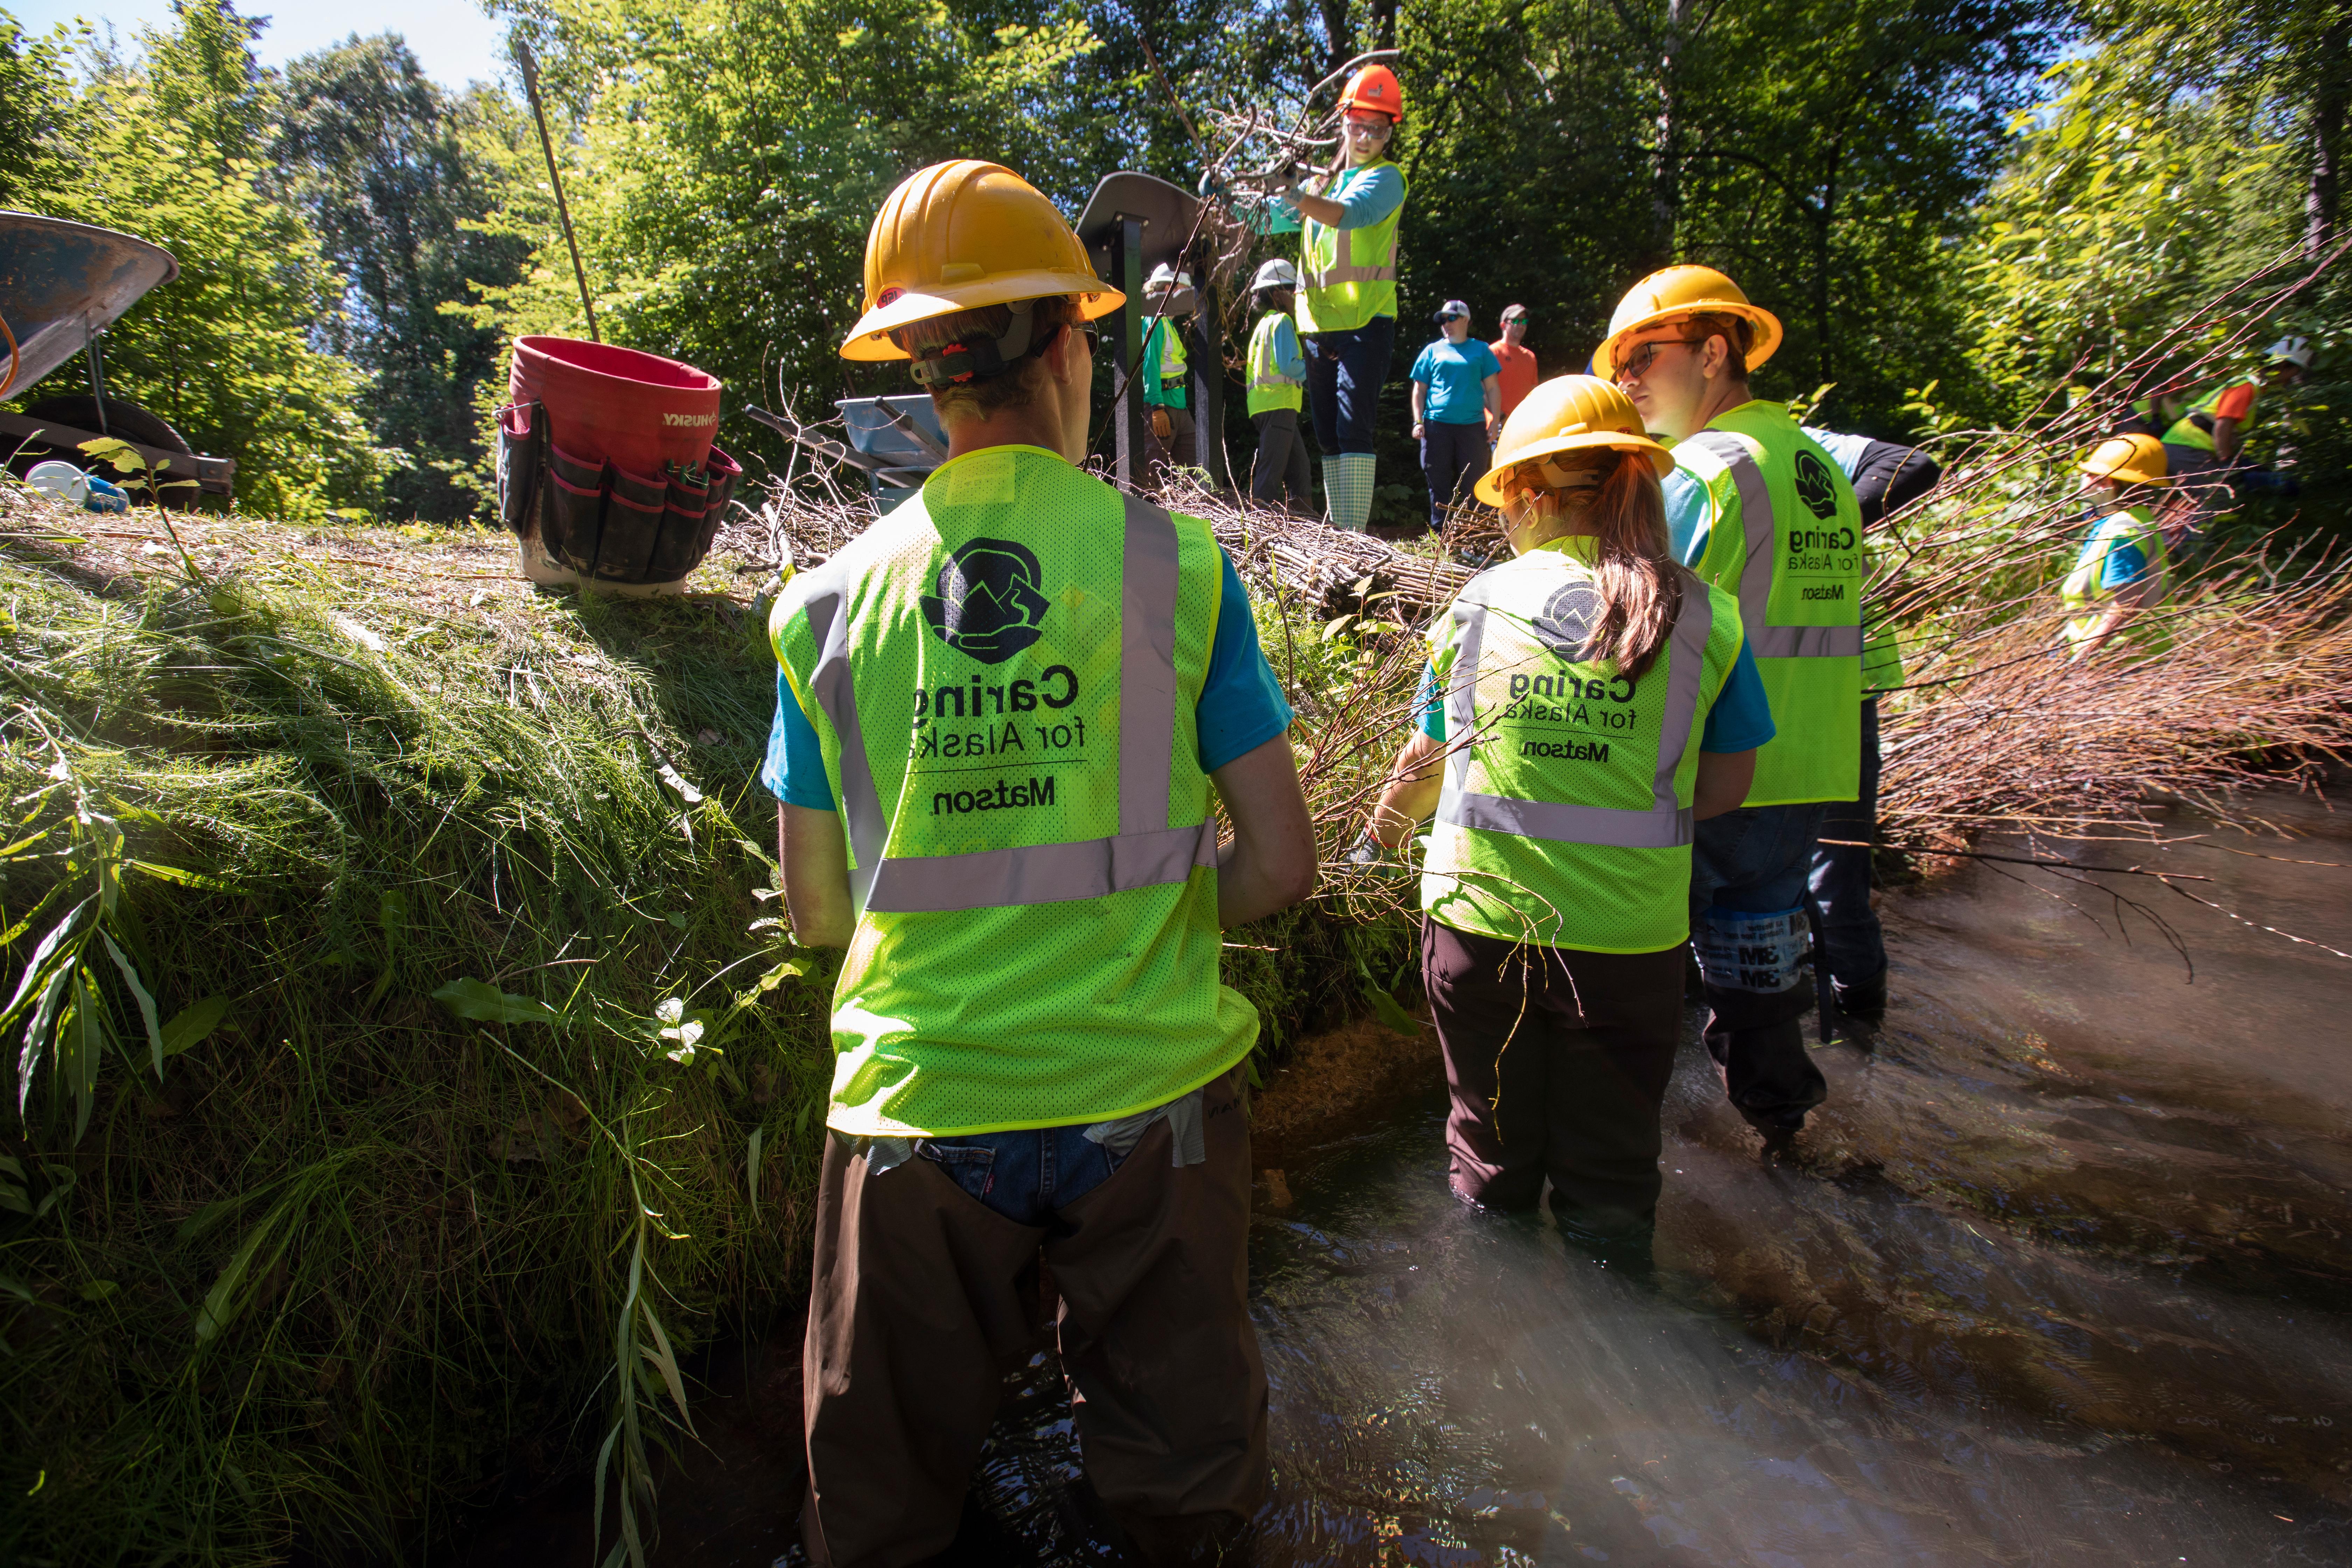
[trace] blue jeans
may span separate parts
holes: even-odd
[[[1301,334],[1307,366],[1307,386],[1318,446],[1325,455],[1373,453],[1377,401],[1392,353],[1397,321],[1393,316],[1376,317],[1357,330]]]
[[[1431,529],[1441,531],[1446,524],[1448,509],[1466,498],[1471,485],[1486,472],[1490,457],[1484,420],[1469,424],[1424,420],[1422,446],[1422,465],[1429,489]]]
[[[1778,912],[1803,906],[1809,871],[1826,807],[1819,803],[1736,809],[1696,824],[1690,906],[1695,924],[1709,906],[1747,913]]]
[[[1872,851],[1866,846],[1874,841],[1876,795],[1880,770],[1879,700],[1871,696],[1862,703],[1860,791],[1856,802],[1829,804],[1823,810],[1820,838],[1854,841],[1848,845],[1817,845],[1811,858],[1807,901],[1820,946],[1820,962],[1837,984],[1850,989],[1882,975],[1887,964],[1881,922],[1871,906]]]
[[[933,1163],[970,1195],[1016,1224],[1042,1227],[1050,1224],[1055,1213],[1096,1188],[1118,1169],[1127,1157],[1083,1136],[1088,1123],[915,1141],[915,1157]]]
[[[1727,1097],[1747,1121],[1771,1138],[1791,1135],[1827,1094],[1826,1079],[1806,1053],[1801,1021],[1815,998],[1799,963],[1791,963],[1778,989],[1755,989],[1751,973],[1709,973],[1703,958],[1701,968],[1710,1010],[1704,1038],[1710,1054],[1723,1070]],[[1696,824],[1690,898],[1696,945],[1704,954],[1707,910],[1761,916],[1801,910],[1825,808],[1817,803],[1738,809]]]

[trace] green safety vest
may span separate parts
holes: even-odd
[[[1188,365],[1182,325],[1176,318],[1165,317],[1151,322],[1147,340],[1143,374],[1145,404],[1177,409],[1186,409]]]
[[[1595,952],[1650,953],[1686,940],[1695,784],[1703,724],[1736,660],[1743,638],[1736,601],[1684,573],[1682,602],[1665,648],[1638,682],[1619,674],[1612,661],[1582,662],[1577,656],[1601,611],[1589,536],[1566,536],[1478,574],[1430,631],[1433,666],[1444,694],[1450,755],[1422,878],[1423,907],[1431,918],[1456,929],[1508,940]]]
[[[2221,397],[2228,392],[2246,384],[2242,382],[2227,382],[2209,388],[2189,405],[2186,412],[2161,437],[2163,444],[2187,447],[2207,452],[2217,452],[2212,432],[2214,412]],[[2251,419],[2253,405],[2250,403],[2245,418]]]
[[[1309,333],[1359,329],[1378,316],[1394,316],[1397,310],[1398,234],[1404,205],[1403,201],[1379,224],[1344,232],[1302,216],[1303,243],[1296,314],[1299,331]],[[1394,164],[1383,158],[1361,169],[1347,169],[1324,194],[1338,201],[1359,173]]]
[[[771,620],[772,640],[792,689],[818,735],[847,838],[856,926],[835,991],[831,1028],[837,1056],[828,1126],[849,1135],[949,1135],[1106,1121],[1158,1106],[1222,1074],[1249,1051],[1260,1026],[1251,1004],[1219,984],[1215,820],[1198,756],[1195,714],[1214,639],[1223,571],[1209,525],[1121,493],[1039,447],[987,447],[942,464],[916,495],[785,590]]]
[[[1276,342],[1281,323],[1289,319],[1284,312],[1270,310],[1261,316],[1254,331],[1247,353],[1247,412],[1252,416],[1276,410],[1299,411],[1303,405],[1303,384],[1282,374],[1277,367]]]
[[[1694,569],[1701,578],[1736,595],[1747,638],[1769,699],[1778,734],[1759,751],[1747,806],[1853,800],[1858,797],[1863,639],[1859,602],[1865,577],[1860,514],[1850,482],[1838,464],[1800,429],[1782,404],[1752,400],[1718,416],[1706,429],[1674,446],[1677,464],[1703,484],[1708,496],[1709,539]]]
[[[2074,566],[2061,584],[2060,600],[2071,614],[2063,629],[2065,641],[2078,650],[2095,630],[2116,594],[2102,582],[2107,557],[2117,545],[2129,544],[2138,546],[2160,584],[2168,569],[2168,546],[2151,509],[2143,504],[2103,516],[2091,529]],[[2127,627],[2118,634],[2149,651],[2158,651],[2169,641],[2160,628]]]

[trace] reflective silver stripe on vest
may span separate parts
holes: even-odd
[[[1393,264],[1385,266],[1335,265],[1318,270],[1311,269],[1304,275],[1305,286],[1310,289],[1321,289],[1345,284],[1394,281],[1399,270]]]
[[[1746,559],[1737,594],[1750,655],[1760,658],[1860,657],[1864,648],[1861,625],[1823,626],[1781,626],[1767,624],[1777,552],[1776,520],[1769,485],[1745,442],[1726,432],[1704,431],[1684,444],[1700,447],[1723,461],[1732,476],[1738,497],[1746,542]]]
[[[812,689],[839,739],[842,806],[854,863],[848,877],[855,908],[866,910],[887,841],[887,822],[865,752],[862,730],[857,722],[854,678],[848,655],[849,620],[845,608],[847,578],[844,552],[811,574],[818,585],[804,601],[812,638],[819,651]]]
[[[1106,838],[953,855],[884,858],[888,826],[865,755],[846,656],[847,634],[839,585],[830,584],[809,601],[813,632],[821,648],[815,694],[842,739],[842,789],[850,841],[861,868],[852,874],[852,892],[861,912],[943,912],[1099,898],[1129,889],[1183,881],[1195,865],[1215,865],[1218,837],[1213,815],[1196,826],[1168,828],[1177,686],[1173,655],[1180,551],[1176,527],[1168,511],[1122,494],[1126,521],[1122,557],[1118,834]],[[817,622],[822,601],[826,624]]]
[[[1687,576],[1683,584],[1682,603],[1670,635],[1668,677],[1651,808],[1644,810],[1598,807],[1467,792],[1470,747],[1460,746],[1436,812],[1436,820],[1454,826],[1575,844],[1636,848],[1671,848],[1693,843],[1695,822],[1691,810],[1679,805],[1675,780],[1691,740],[1704,682],[1706,649],[1712,631],[1713,607],[1704,585]],[[1454,741],[1472,732],[1476,664],[1488,605],[1465,593],[1454,612],[1465,626],[1448,693],[1448,738]]]

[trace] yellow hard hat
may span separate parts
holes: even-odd
[[[1490,470],[1475,483],[1475,491],[1479,500],[1502,508],[1508,499],[1503,484],[1516,466],[1550,455],[1589,447],[1603,447],[1646,455],[1655,473],[1662,478],[1675,467],[1671,451],[1644,434],[1642,419],[1631,399],[1614,384],[1593,376],[1573,374],[1545,381],[1528,393],[1501,427]]]
[[[1727,314],[1748,320],[1754,327],[1753,341],[1745,354],[1749,369],[1761,365],[1779,347],[1784,336],[1780,321],[1769,312],[1749,303],[1744,293],[1727,276],[1711,268],[1683,264],[1656,271],[1641,280],[1623,297],[1612,316],[1608,334],[1593,355],[1593,367],[1605,374],[1615,374],[1617,343],[1629,333],[1679,317],[1700,313]]]
[[[2162,444],[2155,437],[2142,434],[2126,434],[2108,437],[2090,451],[2077,466],[2080,472],[2098,478],[2113,479],[2126,483],[2159,483],[2168,479],[2168,462]]]
[[[1054,296],[1078,296],[1082,319],[1091,321],[1121,306],[1125,296],[1097,277],[1086,249],[1052,202],[1008,168],[983,161],[960,160],[928,166],[903,181],[884,203],[869,231],[864,260],[864,312],[841,350],[842,357],[863,362],[908,359],[887,334],[916,321],[971,309]]]

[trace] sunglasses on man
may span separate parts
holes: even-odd
[[[1637,346],[1619,360],[1615,374],[1615,380],[1622,383],[1642,379],[1654,363],[1658,353],[1664,347],[1675,345],[1692,346],[1706,342],[1705,338],[1670,338],[1649,341]]]

